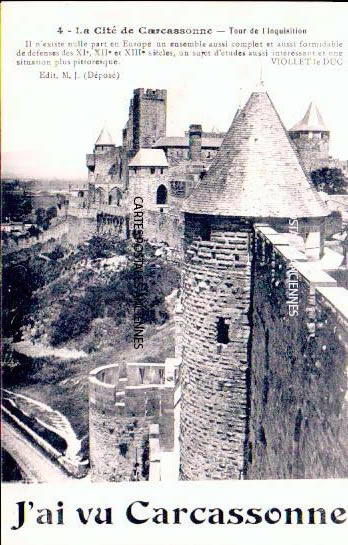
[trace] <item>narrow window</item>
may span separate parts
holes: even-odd
[[[220,317],[219,318],[217,324],[217,342],[221,344],[228,344],[229,342],[228,332],[229,330],[229,326],[226,322],[224,318]]]
[[[165,186],[164,185],[160,185],[157,190],[156,199],[156,204],[166,204],[167,202],[167,190]]]
[[[150,169],[151,174],[155,174],[155,169],[156,168],[152,167]]]
[[[201,225],[201,237],[202,241],[210,241],[211,237],[211,225],[207,222],[203,222]]]

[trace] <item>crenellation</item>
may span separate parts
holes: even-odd
[[[287,478],[330,477],[345,476],[348,471],[344,461],[347,455],[346,426],[347,407],[342,397],[342,390],[346,392],[347,332],[344,343],[338,336],[341,330],[337,312],[330,297],[340,301],[341,308],[345,314],[343,331],[347,331],[348,305],[348,293],[345,289],[336,287],[335,280],[325,273],[314,268],[310,269],[302,262],[291,261],[292,268],[298,270],[299,284],[299,302],[298,315],[291,318],[286,310],[286,295],[277,299],[277,313],[274,309],[272,291],[265,289],[266,273],[264,268],[257,267],[254,295],[254,340],[251,389],[251,429],[249,449],[252,449],[252,462],[247,471],[248,478]],[[300,418],[307,432],[296,432],[293,440],[289,435],[289,429],[299,427]],[[288,267],[288,255],[285,251],[283,271]],[[292,384],[288,392],[281,387],[283,383]],[[272,250],[280,255],[284,247],[276,247]],[[271,342],[275,330],[280,342]],[[257,236],[265,237],[264,233],[256,229]],[[254,430],[262,428],[262,438]],[[263,385],[267,384],[267,398],[261,399],[266,394]],[[337,420],[337,411],[344,417]],[[278,430],[277,435],[273,433],[274,427]],[[279,360],[284,364],[279,367]],[[326,284],[331,287],[321,287]]]
[[[221,148],[217,138],[212,143],[199,125],[191,125],[184,139],[159,134],[165,125],[164,103],[167,97],[159,90],[138,89],[134,92],[126,133],[128,186],[123,187],[129,206],[137,194],[143,198],[145,239],[180,246],[182,261],[182,282],[175,315],[176,359],[169,364],[127,363],[127,382],[122,384],[105,371],[103,384],[95,384],[91,376],[91,427],[96,426],[101,411],[98,436],[106,453],[108,443],[115,459],[112,470],[94,456],[92,465],[94,477],[111,479],[148,478],[146,471],[139,475],[139,456],[144,460],[150,447],[153,479],[160,479],[160,453],[164,446],[172,450],[174,443],[174,411],[180,410],[180,478],[184,480],[347,477],[347,402],[348,294],[323,268],[325,218],[329,212],[311,184],[266,92],[260,89],[252,94],[241,115],[236,116]],[[299,135],[302,144],[311,140],[313,162],[318,160],[315,137]],[[208,142],[213,152],[210,170],[206,152]],[[324,153],[327,140],[323,136],[319,154]]]

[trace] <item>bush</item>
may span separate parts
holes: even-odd
[[[56,346],[72,339],[83,333],[88,332],[93,315],[91,308],[87,305],[79,301],[75,306],[70,303],[66,306],[63,307],[57,320],[52,324],[53,330],[51,337],[51,342],[53,346]]]
[[[343,173],[340,169],[334,168],[329,168],[325,167],[312,172],[311,176],[313,183],[317,189],[317,190],[326,192],[329,194],[347,194],[347,183]]]

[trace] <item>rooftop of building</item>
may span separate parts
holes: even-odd
[[[165,148],[172,147],[177,148],[175,147],[188,148],[189,146],[189,135],[181,137],[172,136],[172,137],[168,136],[159,138],[153,145],[153,148]],[[223,138],[219,137],[204,137],[203,135],[201,144],[202,148],[219,148],[223,142]]]
[[[103,128],[101,131],[95,144],[96,145],[114,145],[114,143],[109,131],[106,125],[105,124]]]
[[[158,149],[140,148],[136,154],[129,163],[129,167],[168,167],[168,163],[164,152],[162,149]]]
[[[213,215],[247,217],[319,217],[328,215],[328,210],[301,166],[285,128],[272,102],[263,86],[259,86],[252,94],[239,115],[235,117],[229,130],[207,173],[184,204],[183,212]]]
[[[325,124],[318,108],[313,102],[311,102],[302,120],[295,124],[288,132],[309,131],[315,132],[322,131],[328,132],[329,130]]]

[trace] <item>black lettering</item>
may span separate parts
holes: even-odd
[[[144,502],[139,500],[130,504],[127,509],[126,514],[127,518],[131,523],[136,524],[142,524],[146,523],[149,519],[149,518],[142,519],[136,518],[133,514],[133,508],[136,504],[140,504],[143,507],[147,507],[149,506],[149,502]]]

